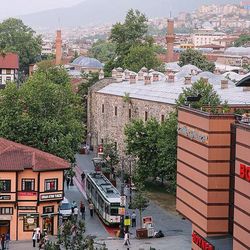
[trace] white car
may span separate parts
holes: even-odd
[[[64,218],[70,217],[72,213],[71,205],[67,198],[64,197],[63,201],[61,203],[59,210],[59,214]]]

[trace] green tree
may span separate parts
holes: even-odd
[[[35,36],[35,32],[29,27],[23,24],[21,20],[13,18],[9,18],[0,23],[0,50],[3,50],[7,52],[15,52],[19,54],[20,71],[24,71],[25,74],[28,74],[29,64],[35,63],[40,57],[41,53],[41,41],[42,41],[40,36]]]
[[[131,207],[133,209],[137,209],[139,210],[140,222],[140,228],[142,228],[142,211],[146,208],[147,208],[149,204],[149,200],[146,197],[146,195],[141,184],[137,184],[137,191],[133,197]]]
[[[108,41],[98,40],[97,42],[93,44],[93,45],[89,51],[89,56],[95,58],[104,63],[106,63],[112,58],[115,56],[115,44],[110,41]]]
[[[129,53],[124,59],[124,68],[137,72],[143,67],[145,66],[150,69],[159,67],[162,63],[158,60],[154,51],[154,47],[151,45],[145,45],[139,44],[141,45],[136,45],[131,47],[129,51]],[[140,59],[140,60],[137,59],[141,58]]]
[[[221,100],[219,95],[217,93],[213,88],[213,85],[210,84],[204,81],[204,79],[200,79],[191,86],[192,87],[183,88],[183,92],[181,93],[176,101],[177,106],[183,105],[186,104],[186,98],[189,96],[196,96],[201,95],[201,97],[199,101],[195,102],[191,102],[189,103],[192,108],[200,109],[201,107],[206,106],[210,106],[214,108],[221,104]]]
[[[111,168],[111,171],[113,167],[119,163],[119,156],[116,145],[113,141],[109,141],[111,142],[104,143],[103,148],[103,158],[106,159],[106,163],[110,170]]]
[[[212,62],[208,61],[204,55],[202,55],[202,53],[196,50],[190,49],[188,49],[180,53],[179,65],[182,66],[189,64],[195,65],[197,67],[204,71],[209,71],[213,72],[215,69],[215,64]]]
[[[234,46],[237,47],[244,46],[248,45],[249,47],[250,41],[250,35],[248,34],[244,34],[240,35],[240,37],[234,42]]]
[[[112,27],[111,34],[109,39],[115,46],[115,53],[113,57],[106,64],[104,68],[106,74],[110,73],[113,68],[118,67],[126,68],[127,67],[132,70],[137,70],[140,65],[144,66],[148,68],[153,68],[158,67],[160,63],[159,63],[154,52],[153,38],[147,35],[148,25],[146,16],[137,10],[130,9],[127,14],[124,23],[117,23]]]
[[[46,73],[42,72],[37,72],[24,84],[19,88],[13,83],[7,84],[6,88],[0,91],[0,136],[4,137],[8,139],[28,145],[56,155],[73,162],[75,153],[78,152],[80,144],[83,140],[84,127],[81,120],[82,114],[82,109],[79,97],[74,94],[70,83],[61,85],[47,78]]]

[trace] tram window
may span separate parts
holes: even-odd
[[[111,210],[110,215],[118,215],[118,208],[111,207]]]
[[[107,203],[105,206],[105,211],[108,215],[109,213],[109,205]]]

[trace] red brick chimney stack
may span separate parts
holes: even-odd
[[[60,65],[61,64],[62,56],[62,41],[61,34],[61,30],[57,30],[56,35],[56,65]]]
[[[174,20],[172,19],[168,19],[167,24],[167,33],[166,37],[167,47],[167,62],[173,62],[174,60],[174,50],[173,52],[175,38],[174,29]]]

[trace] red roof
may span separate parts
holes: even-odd
[[[17,54],[13,53],[8,53],[4,55],[0,54],[0,68],[3,69],[19,69],[19,58]]]
[[[25,169],[31,169],[34,171],[42,171],[59,170],[68,169],[70,164],[63,159],[53,155],[34,148],[17,143],[8,140],[0,137],[0,171],[21,171]]]

